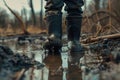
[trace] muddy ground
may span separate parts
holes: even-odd
[[[120,58],[120,40],[119,38],[115,39],[110,39],[100,40],[95,43],[84,45],[88,47],[83,49],[85,54],[80,60],[79,64],[75,65],[71,65],[69,62],[70,58],[69,54],[69,50],[67,47],[66,42],[66,36],[63,36],[64,39],[63,40],[65,45],[63,47],[61,55],[57,56],[56,56],[45,54],[45,52],[42,47],[43,44],[46,37],[46,35],[40,35],[38,36],[32,36],[26,37],[25,41],[24,39],[18,42],[18,37],[1,37],[0,42],[1,46],[0,47],[1,54],[0,52],[0,80],[120,80],[120,64],[119,66]],[[3,47],[3,45],[6,46],[8,47]]]

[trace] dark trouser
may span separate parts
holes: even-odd
[[[83,6],[83,0],[46,0],[47,2],[45,8],[47,13],[54,12],[52,13],[61,12],[61,10],[65,2],[66,5],[65,10],[69,13],[67,14],[76,13],[80,13],[81,14],[82,13],[81,6]]]
[[[62,34],[62,25],[61,27],[62,23],[62,12],[61,12],[63,5],[64,7],[64,3],[66,4],[65,8],[65,12],[66,10],[68,14],[66,18],[68,23],[67,22],[68,36],[68,40],[75,39],[79,40],[78,37],[80,37],[80,35],[77,36],[77,38],[75,38],[70,35],[73,35],[77,33],[71,33],[71,31],[74,32],[74,31],[78,33],[77,34],[80,34],[80,31],[76,31],[76,30],[80,30],[80,26],[82,25],[77,23],[81,23],[81,17],[82,11],[81,7],[83,4],[83,0],[46,0],[46,5],[45,7],[46,11],[46,15],[45,13],[46,17],[46,21],[48,22],[46,22],[48,29],[48,33],[49,35],[54,34],[58,37],[61,38]],[[75,28],[77,24],[78,26],[79,24],[79,28],[77,25],[77,28],[75,29],[69,27],[71,26],[75,26]],[[75,23],[76,25],[74,25]],[[72,29],[74,30],[71,30]]]

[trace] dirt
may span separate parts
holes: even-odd
[[[81,68],[83,72],[82,76],[84,76],[83,79],[84,80],[118,80],[120,79],[119,75],[120,76],[119,70],[120,66],[119,67],[120,61],[120,40],[119,38],[117,39],[111,39],[99,40],[99,41],[95,43],[89,44],[89,47],[88,52],[87,50],[83,58],[81,58],[80,62]]]
[[[111,39],[99,40],[98,42],[87,45],[89,46],[89,49],[85,49],[85,53],[82,64],[80,59],[80,64],[76,66],[77,65],[72,65],[67,61],[69,61],[69,57],[68,50],[63,51],[61,54],[61,56],[54,56],[50,55],[46,57],[46,55],[45,55],[41,45],[42,45],[46,36],[42,36],[40,35],[38,36],[32,36],[24,40],[23,42],[25,42],[23,45],[18,44],[17,39],[18,38],[13,37],[9,39],[10,38],[5,38],[5,39],[2,43],[1,41],[2,46],[0,46],[0,52],[1,50],[0,57],[0,80],[7,80],[12,79],[10,80],[15,80],[15,77],[19,75],[21,72],[21,71],[25,69],[25,72],[23,71],[25,73],[21,79],[22,80],[57,80],[82,80],[119,80],[119,75],[120,69],[119,71],[120,56],[119,58],[120,50],[120,39]],[[39,66],[40,69],[36,69],[36,66]],[[67,45],[65,45],[64,48],[65,50],[67,47]],[[4,45],[11,47],[9,48],[2,45]],[[30,39],[32,40],[27,42],[28,39]],[[66,40],[65,44],[67,42]],[[44,63],[45,65],[45,66],[43,65]],[[25,55],[22,54],[24,53]]]
[[[33,59],[28,57],[28,56],[18,54],[14,54],[14,52],[9,48],[5,46],[0,46],[0,60],[1,58],[0,62],[1,60],[0,65],[0,71],[1,69],[0,74],[0,79],[4,80],[8,80],[5,78],[10,78],[11,80],[17,76],[14,77],[14,75],[18,72],[19,72],[23,69],[27,70],[32,67],[36,66],[37,69],[40,69],[44,67],[44,65],[37,61]]]

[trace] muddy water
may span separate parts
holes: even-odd
[[[4,40],[0,40],[0,44],[3,45],[9,46],[15,53],[18,53],[23,54],[35,59],[36,60],[46,65],[45,66],[43,69],[39,69],[33,68],[32,67],[27,71],[26,71],[24,75],[24,79],[22,80],[120,80],[120,65],[117,65],[109,63],[111,65],[112,69],[113,70],[103,71],[99,71],[96,67],[100,65],[98,64],[88,66],[90,65],[88,65],[86,66],[92,67],[93,70],[87,70],[85,63],[93,61],[95,54],[91,55],[91,51],[86,51],[86,54],[88,54],[83,61],[83,65],[79,67],[81,67],[82,71],[79,70],[81,69],[77,66],[73,65],[72,66],[69,62],[70,59],[68,53],[67,47],[64,47],[65,51],[64,49],[60,56],[49,56],[44,54],[44,51],[41,46],[42,43],[43,42],[38,39],[35,40],[31,43],[27,41],[23,42],[26,44],[22,45],[17,44],[17,39],[8,39]],[[86,60],[87,56],[88,58],[86,62]],[[116,51],[115,52],[116,54]],[[96,69],[93,69],[94,68]]]
[[[34,43],[30,43],[27,41],[26,40],[24,45],[18,45],[16,39],[9,39],[7,40],[2,41],[1,39],[1,45],[5,45],[10,47],[13,51],[13,52],[27,55],[28,56],[35,59],[36,60],[46,65],[45,66],[43,69],[30,68],[27,72],[26,70],[24,77],[25,75],[24,80],[67,80],[66,78],[68,77],[66,77],[68,66],[68,54],[66,53],[65,52],[58,56],[48,56],[44,54],[44,50],[41,49],[41,43],[40,45],[38,41],[37,43],[32,42]]]

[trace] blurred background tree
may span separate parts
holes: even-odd
[[[9,21],[9,16],[7,12],[6,11],[6,10],[0,8],[0,27],[2,28],[6,27]]]
[[[119,22],[120,22],[120,0],[111,0],[111,5],[112,3],[111,7],[112,11],[113,12],[115,16],[118,21]],[[120,23],[117,23],[119,24],[120,24]]]
[[[31,12],[33,24],[35,27],[36,23],[36,18],[34,9],[33,4],[33,0],[29,0],[29,5],[31,9]]]

